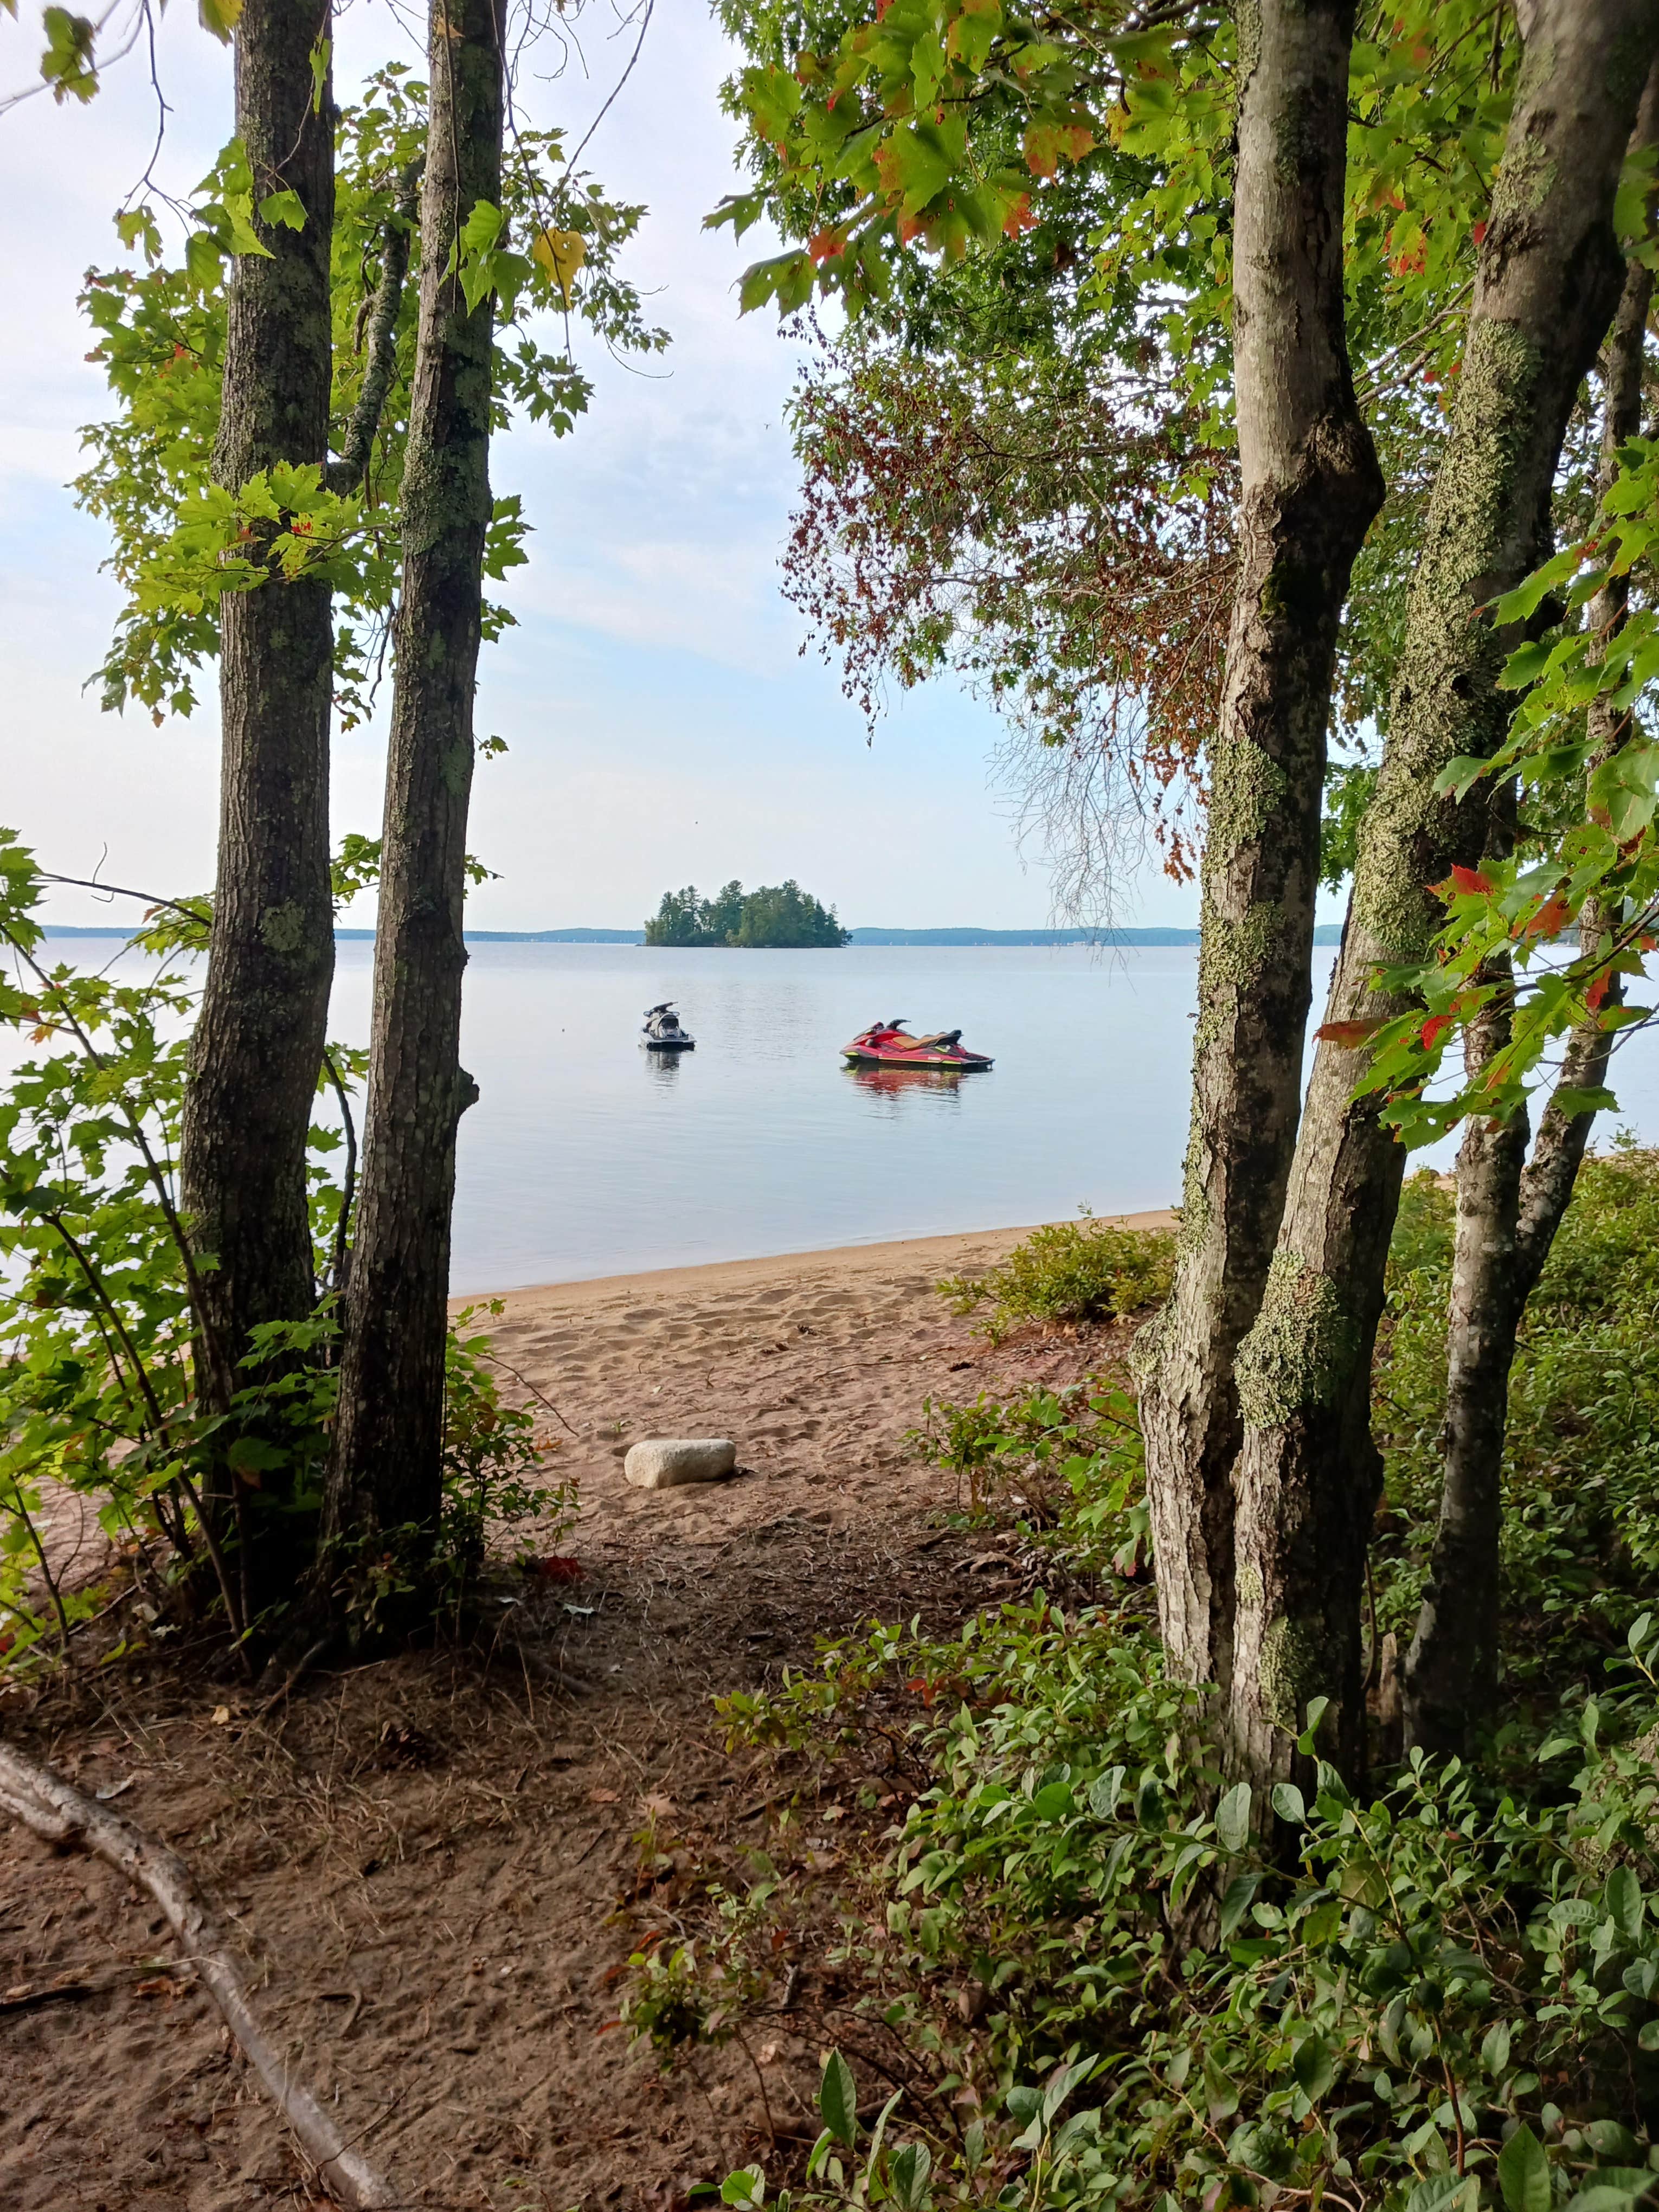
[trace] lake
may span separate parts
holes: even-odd
[[[1169,1204],[1178,1189],[1196,956],[1185,947],[1097,956],[1086,948],[848,948],[835,952],[489,945],[475,947],[467,975],[463,1054],[483,1093],[464,1120],[459,1146],[453,1280],[459,1291],[1035,1221],[1091,1208],[1115,1212]],[[961,1027],[966,1044],[995,1057],[994,1070],[976,1075],[846,1069],[838,1048],[874,1018],[903,1015],[916,1031]],[[638,1038],[644,1008],[673,999],[697,1048],[673,1058],[645,1053]],[[337,1004],[367,1009],[368,945],[343,945]]]
[[[1186,1133],[1196,947],[850,947],[833,952],[482,943],[470,948],[462,1050],[482,1094],[460,1126],[453,1282],[459,1293],[988,1227],[1167,1206],[1177,1198]],[[897,1015],[918,1031],[961,1027],[967,1045],[995,1056],[991,1073],[959,1076],[844,1068],[839,1048],[874,1019]],[[1623,1127],[1659,1143],[1659,1036],[1634,1033],[1614,1064]],[[341,942],[331,1033],[365,1043],[369,1023],[372,943]],[[673,1060],[644,1053],[638,1041],[644,1008],[673,999],[698,1048]],[[52,957],[104,966],[113,946],[57,940]],[[1316,1006],[1322,1006],[1333,951],[1316,951]],[[1419,1158],[1449,1165],[1454,1143]],[[24,1052],[7,1036],[0,1056],[12,1063]]]
[[[1186,1129],[1197,948],[850,948],[813,952],[484,943],[471,948],[463,1054],[483,1095],[461,1123],[453,1280],[458,1292],[1039,1221],[1089,1208],[1104,1214],[1169,1205],[1177,1198]],[[961,1027],[965,1044],[995,1056],[991,1073],[958,1077],[845,1069],[838,1048],[874,1018],[897,1015],[918,1031]],[[1636,1036],[1615,1070],[1627,1125],[1659,1141],[1659,1041]],[[334,1029],[356,1039],[367,1036],[371,944],[340,945]],[[673,1060],[646,1054],[638,1041],[644,1008],[673,999],[698,1048]],[[1322,1006],[1334,951],[1316,957],[1316,1006]],[[1445,1164],[1455,1146],[1425,1157]]]

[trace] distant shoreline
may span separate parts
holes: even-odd
[[[1198,929],[1136,928],[1000,931],[967,927],[912,930],[863,927],[850,932],[850,947],[932,948],[1098,946],[1104,948],[1195,946],[1200,941]],[[593,927],[533,932],[467,931],[467,943],[535,943],[644,946],[644,931],[611,931]],[[136,931],[112,924],[102,926],[46,925],[43,934],[49,939],[132,939]],[[1334,947],[1340,939],[1340,926],[1328,923],[1316,928],[1314,944]],[[370,929],[344,928],[336,931],[337,942],[373,942],[375,933]],[[652,947],[668,952],[691,950],[727,951],[731,947]]]

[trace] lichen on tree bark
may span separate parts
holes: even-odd
[[[221,607],[222,769],[217,874],[208,969],[192,1046],[181,1145],[181,1194],[198,1252],[217,1263],[203,1271],[198,1386],[204,1407],[221,1413],[250,1377],[236,1368],[257,1323],[303,1318],[314,1297],[307,1174],[307,1139],[324,1042],[335,951],[329,866],[329,744],[332,663],[331,593],[324,581],[271,580],[252,591],[226,593]],[[255,180],[255,202],[280,189],[296,193],[306,216],[301,228],[253,222],[265,252],[236,257],[231,273],[216,479],[234,489],[275,463],[326,463],[331,369],[330,258],[333,217],[333,104],[326,77],[319,100],[311,60],[328,13],[294,0],[246,0],[235,36],[236,119]],[[256,1502],[276,1498],[274,1482]]]
[[[1656,0],[1539,0],[1524,57],[1479,270],[1451,432],[1435,487],[1413,588],[1377,794],[1362,830],[1353,895],[1328,1007],[1331,1023],[1362,1022],[1402,1010],[1375,981],[1379,967],[1422,957],[1440,915],[1430,889],[1454,861],[1478,860],[1485,831],[1484,800],[1455,802],[1432,787],[1449,757],[1494,750],[1510,710],[1495,680],[1516,639],[1484,618],[1481,610],[1532,568],[1547,544],[1551,484],[1570,409],[1616,304],[1623,274],[1611,216],[1624,149],[1659,33]],[[1265,1781],[1293,1765],[1293,1735],[1310,1695],[1327,1697],[1322,1747],[1352,1770],[1364,1763],[1359,1603],[1380,1468],[1368,1423],[1369,1373],[1404,1157],[1370,1098],[1355,1100],[1364,1054],[1330,1039],[1319,1047],[1296,1148],[1279,1243],[1298,1285],[1315,1280],[1320,1292],[1264,1316],[1239,1356],[1248,1368],[1272,1335],[1274,1373],[1306,1375],[1306,1388],[1274,1391],[1270,1420],[1248,1422],[1237,1478],[1238,1569],[1260,1596],[1239,1615],[1231,1697],[1232,1755],[1241,1770]],[[1285,1650],[1297,1652],[1297,1714],[1285,1718]],[[1340,1344],[1328,1326],[1333,1310],[1345,1316]]]
[[[416,1568],[432,1544],[440,1515],[447,1312],[457,1128],[477,1091],[459,1062],[466,823],[473,761],[474,690],[483,619],[483,561],[492,505],[489,471],[494,348],[493,294],[469,310],[450,252],[478,202],[500,207],[505,100],[504,27],[499,0],[433,0],[430,24],[430,107],[422,204],[422,254],[416,356],[404,479],[404,578],[394,638],[396,658],[375,956],[374,1007],[358,1226],[350,1274],[339,1405],[325,1508],[325,1541],[332,1549],[394,1540]]]
[[[1231,1358],[1255,1314],[1267,1273],[1294,1138],[1310,976],[1321,803],[1338,622],[1354,557],[1382,497],[1382,477],[1354,397],[1345,334],[1341,258],[1348,75],[1354,10],[1345,0],[1255,0],[1239,11],[1240,84],[1234,259],[1236,403],[1243,489],[1238,521],[1239,562],[1220,718],[1211,749],[1192,1109],[1176,1284],[1162,1316],[1143,1339],[1138,1358],[1163,1634],[1172,1672],[1188,1681],[1228,1680],[1234,1601],[1231,1475],[1242,1431]]]

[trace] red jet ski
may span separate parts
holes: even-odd
[[[962,1047],[960,1030],[913,1037],[902,1027],[904,1017],[874,1023],[842,1049],[848,1065],[934,1068],[970,1072],[991,1069],[993,1060]]]

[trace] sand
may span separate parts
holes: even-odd
[[[783,1510],[807,1511],[825,1525],[844,1522],[876,1498],[929,1492],[933,1480],[902,1444],[927,1395],[972,1396],[1007,1364],[988,1354],[936,1292],[940,1278],[984,1273],[1031,1231],[1020,1226],[524,1288],[474,1305],[478,1329],[488,1331],[507,1394],[520,1402],[550,1402],[544,1434],[558,1443],[553,1463],[575,1479],[582,1501],[574,1548],[619,1560],[636,1557],[666,1528],[682,1543],[716,1542]],[[638,1492],[622,1479],[629,1446],[647,1437],[731,1437],[738,1444],[740,1474],[734,1481],[661,1493]],[[1174,1213],[1158,1210],[1112,1218],[1130,1229],[1174,1229]]]
[[[489,1323],[515,1392],[556,1401],[568,1425],[551,1460],[580,1482],[580,1517],[555,1540],[579,1578],[520,1577],[496,1593],[498,1636],[319,1671],[282,1705],[170,1650],[5,1700],[7,1735],[179,1849],[232,1928],[267,2023],[410,2206],[480,2212],[684,2212],[690,2186],[763,2155],[775,2175],[797,2168],[818,2125],[812,2101],[823,2050],[860,2033],[821,1930],[787,1930],[748,2046],[720,2043],[665,2075],[619,2023],[630,1954],[709,1917],[709,1884],[744,1888],[763,1844],[780,1869],[834,1873],[849,1808],[729,1747],[712,1698],[815,1667],[817,1639],[881,1619],[946,1633],[975,1611],[1026,1595],[1048,1569],[1009,1533],[952,1522],[953,1481],[902,1443],[926,1398],[1066,1382],[1121,1358],[1129,1323],[1082,1338],[1032,1331],[993,1352],[935,1294],[938,1277],[992,1265],[1025,1232],[1014,1229],[513,1291]],[[0,2166],[15,2212],[234,2212],[308,2202],[293,2150],[150,1904],[110,1869],[0,1824]],[[672,1431],[733,1436],[744,1472],[722,1484],[660,1493],[630,1489],[620,1470],[629,1442]]]

